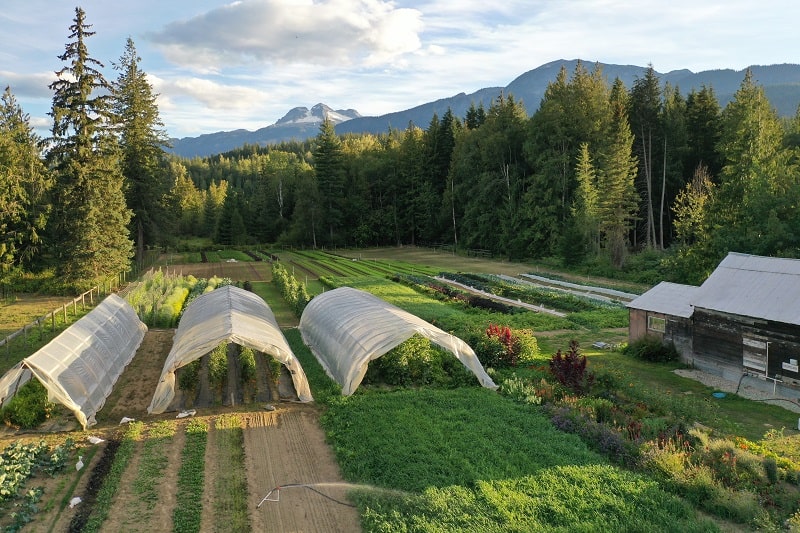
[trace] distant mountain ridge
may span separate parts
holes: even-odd
[[[534,113],[538,108],[548,84],[554,80],[563,66],[571,76],[579,60],[556,60],[542,65],[519,76],[506,86],[484,88],[470,94],[462,93],[407,109],[375,117],[363,117],[355,109],[335,110],[321,103],[310,108],[295,107],[273,125],[253,131],[243,129],[172,140],[174,153],[183,157],[206,156],[233,150],[245,144],[266,145],[292,140],[304,140],[317,135],[322,120],[326,116],[336,124],[336,133],[383,133],[392,128],[404,130],[410,123],[426,128],[435,112],[440,117],[450,108],[455,116],[463,118],[471,104],[487,107],[501,94],[511,95],[523,103],[529,115]],[[779,64],[775,65],[750,67],[754,80],[764,87],[765,93],[781,116],[794,116],[800,104],[800,64]],[[686,69],[657,74],[661,82],[676,86],[685,94],[693,89],[698,90],[705,86],[713,87],[721,106],[725,106],[732,98],[744,78],[745,70],[719,69],[695,73]],[[644,77],[647,67],[598,63],[610,84],[618,76],[629,89],[636,79]],[[583,61],[587,69],[594,69],[595,63]]]

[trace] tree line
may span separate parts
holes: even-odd
[[[798,147],[800,143],[800,117],[780,119],[749,70],[732,101],[722,110],[711,86],[683,94],[679,88],[661,83],[652,66],[628,88],[618,79],[609,84],[598,64],[591,69],[580,62],[570,74],[563,67],[530,117],[513,95],[500,94],[488,108],[472,105],[464,117],[434,115],[424,128],[413,124],[381,134],[336,134],[333,123],[324,121],[316,138],[267,146],[248,146],[213,157],[185,159],[166,154],[166,138],[153,94],[130,38],[118,65],[118,80],[107,83],[99,70],[101,64],[87,55],[85,41],[92,33],[78,8],[57,82],[53,82],[53,136],[43,142],[33,134],[27,118],[6,89],[0,121],[0,177],[12,192],[0,202],[2,217],[0,257],[4,274],[50,267],[66,280],[84,280],[124,268],[148,246],[174,246],[184,237],[206,237],[221,245],[282,244],[315,247],[439,244],[485,250],[507,259],[558,258],[565,264],[624,269],[632,256],[654,255],[662,279],[700,283],[728,251],[798,257],[800,237]]]
[[[58,58],[63,63],[49,87],[53,93],[50,115],[53,121],[51,136],[43,139],[36,134],[9,87],[5,88],[0,105],[0,182],[3,192],[0,198],[0,282],[7,283],[30,271],[49,272],[57,288],[65,290],[88,286],[106,277],[129,271],[133,257],[139,261],[146,242],[153,242],[155,228],[166,228],[166,213],[159,204],[169,190],[164,149],[167,140],[156,104],[156,96],[139,64],[140,60],[132,40],[128,38],[122,57],[112,66],[119,74],[114,81],[107,80],[102,71],[104,64],[89,55],[88,41],[94,34],[83,10],[76,7],[65,50]]]
[[[800,217],[795,210],[800,196],[800,171],[797,166],[800,141],[800,118],[781,119],[748,70],[733,100],[722,110],[711,86],[684,94],[676,87],[661,83],[652,67],[628,89],[618,79],[609,85],[599,68],[578,64],[571,74],[563,69],[548,87],[538,109],[530,117],[513,95],[500,94],[488,109],[473,105],[462,119],[448,111],[441,117],[434,115],[425,129],[414,124],[382,134],[336,135],[333,124],[325,121],[315,139],[266,147],[250,146],[208,158],[172,159],[173,197],[181,206],[178,234],[210,237],[223,244],[278,243],[314,247],[438,244],[487,250],[507,259],[558,258],[568,265],[592,264],[623,268],[631,254],[652,253],[658,260],[661,279],[700,283],[728,251],[795,257],[800,253]]]

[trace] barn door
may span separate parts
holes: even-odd
[[[745,370],[767,376],[768,352],[768,343],[764,337],[749,336],[745,334],[742,338],[743,348],[743,366]]]

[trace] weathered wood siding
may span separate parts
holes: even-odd
[[[693,336],[694,366],[728,377],[739,375],[744,371],[746,366],[754,373],[765,371],[771,377],[777,377],[790,384],[800,384],[800,374],[784,367],[783,363],[787,363],[792,359],[800,360],[800,327],[798,326],[721,313],[705,309],[696,308],[693,315]]]
[[[647,311],[636,309],[629,309],[629,342],[632,342],[641,338],[647,334]]]

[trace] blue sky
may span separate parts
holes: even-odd
[[[336,109],[354,108],[363,115],[379,115],[490,86],[505,86],[522,73],[554,60],[579,58],[585,61],[653,66],[659,73],[684,68],[695,71],[783,63],[800,63],[800,40],[796,29],[800,14],[798,0],[670,0],[438,0],[416,1],[353,0],[84,0],[80,4],[96,34],[87,40],[90,55],[106,64],[103,72],[110,81],[118,75],[111,67],[122,55],[126,39],[132,37],[158,97],[160,113],[170,137],[183,137],[242,128],[252,130],[274,123],[293,107],[324,103]],[[60,0],[4,0],[0,15],[0,85],[9,86],[37,129],[47,133],[52,92],[47,87],[63,64],[57,57],[65,50],[76,4]]]

